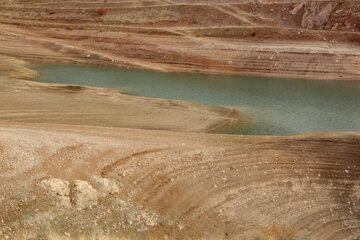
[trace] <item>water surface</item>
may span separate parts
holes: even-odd
[[[36,69],[44,74],[38,81],[43,82],[82,85],[116,89],[132,95],[170,99],[193,101],[214,105],[232,106],[237,107],[252,120],[249,124],[232,126],[222,130],[222,133],[262,135],[288,135],[314,132],[337,131],[360,131],[360,82],[322,81],[315,80],[281,79],[276,78],[254,77],[226,76],[198,74],[163,73],[146,71],[118,69],[84,66],[66,66],[56,65],[54,66],[46,66]]]

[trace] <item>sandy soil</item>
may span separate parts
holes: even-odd
[[[190,72],[203,72],[291,77],[302,78],[340,80],[360,80],[360,33],[359,18],[360,4],[356,0],[338,1],[244,1],[123,1],[91,2],[71,1],[64,2],[32,0],[27,4],[21,1],[6,1],[0,11],[0,54],[7,55],[38,62],[55,63],[79,63],[96,64],[167,71]],[[103,16],[96,12],[102,7],[106,10]]]
[[[16,124],[0,123],[0,184],[2,191],[0,218],[0,233],[10,239],[68,239],[101,239],[244,239],[253,239],[257,236],[263,236],[262,228],[285,225],[290,236],[293,231],[298,239],[356,239],[360,232],[360,135],[356,133],[329,133],[287,137],[246,137],[128,129],[41,124]]]

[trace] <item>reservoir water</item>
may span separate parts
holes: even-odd
[[[164,73],[148,71],[129,70],[114,68],[105,68],[90,66],[68,66],[55,65],[36,68],[44,75],[37,81],[51,83],[72,84],[116,89],[132,95],[199,102],[212,105],[235,106],[250,119],[249,124],[236,125],[220,130],[224,133],[260,135],[289,135],[313,132],[336,131],[360,131],[360,82],[323,81],[315,80],[284,79],[274,78],[213,75],[180,73]]]

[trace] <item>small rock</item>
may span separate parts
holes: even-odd
[[[180,224],[177,225],[179,226],[177,226],[180,231],[182,231],[184,229],[184,225]]]

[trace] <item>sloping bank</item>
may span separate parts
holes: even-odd
[[[0,69],[0,112],[1,110],[0,121],[36,123],[49,123],[116,127],[150,129],[191,132],[210,132],[231,122],[238,121],[237,115],[234,109],[225,107],[213,106],[190,102],[159,99],[130,96],[114,90],[79,86],[55,84],[47,84],[28,81],[22,79],[33,79],[38,76],[36,72],[27,68],[28,63],[7,57],[1,57],[0,61],[4,67]]]
[[[131,129],[45,124],[22,124],[0,123],[0,239],[87,239],[91,240],[100,239],[157,239],[256,240],[291,240],[343,240],[358,239],[360,230],[360,133],[316,133],[287,137],[240,136]],[[264,234],[264,238],[255,238]]]

